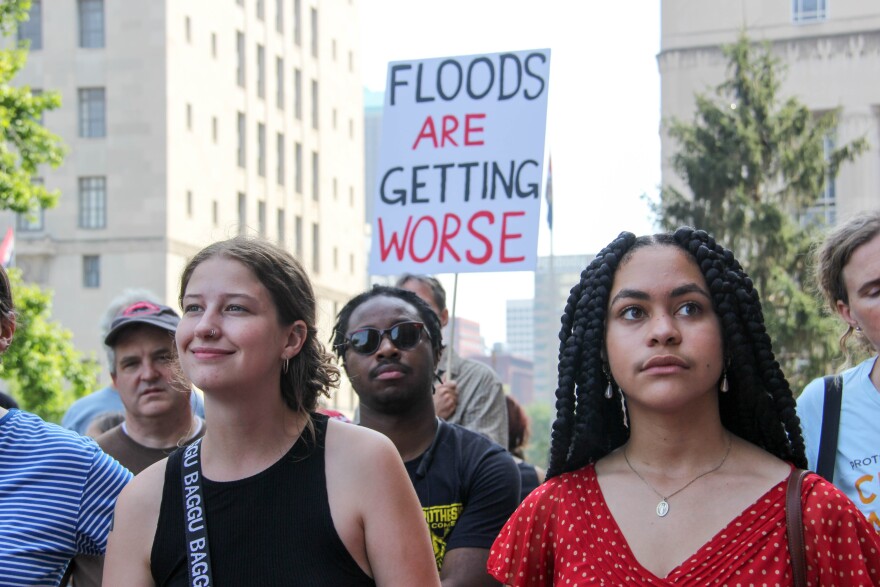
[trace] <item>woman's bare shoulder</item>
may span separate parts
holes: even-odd
[[[401,473],[405,470],[399,454],[393,443],[384,435],[376,431],[353,424],[329,420],[326,441],[326,448],[328,472],[332,470],[346,471],[346,477],[354,474],[360,476],[364,475],[371,476],[380,471],[389,472],[389,467],[399,468]]]
[[[377,431],[354,424],[331,419],[328,420],[327,443],[328,449],[337,447],[344,448],[348,453],[361,454],[365,451],[376,450],[380,451],[395,450],[390,440],[384,435]]]
[[[117,503],[117,507],[130,505],[145,512],[151,510],[158,511],[162,495],[162,489],[164,485],[167,461],[167,457],[155,463],[135,476],[121,492]]]

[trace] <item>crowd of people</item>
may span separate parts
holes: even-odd
[[[817,282],[827,304],[845,325],[840,347],[849,361],[854,344],[872,356],[853,367],[810,383],[797,400],[774,355],[771,334],[765,327],[759,293],[733,254],[705,232],[689,228],[647,237],[623,232],[594,258],[572,289],[561,319],[558,389],[547,471],[526,462],[523,450],[531,433],[527,416],[489,367],[460,357],[443,343],[442,330],[449,318],[444,287],[432,276],[403,275],[394,287],[376,286],[352,298],[338,313],[328,349],[317,337],[316,299],[307,274],[292,254],[264,240],[239,237],[211,244],[192,258],[182,273],[177,312],[147,291],[127,290],[109,306],[101,323],[112,385],[74,403],[59,427],[18,409],[13,398],[0,395],[0,586],[345,585],[455,586],[588,584],[723,585],[880,585],[880,460],[876,447],[880,391],[880,215],[879,210],[843,223],[827,235],[817,253]],[[354,423],[320,405],[344,375],[360,399]],[[0,269],[0,354],[14,341],[15,311],[9,281]]]

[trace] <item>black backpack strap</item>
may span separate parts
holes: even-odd
[[[816,472],[828,481],[833,483],[833,478],[836,458],[842,398],[842,378],[839,374],[835,376],[828,376],[824,377],[825,388],[823,414],[819,449]]]

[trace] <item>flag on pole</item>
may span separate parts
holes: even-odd
[[[0,265],[5,268],[8,268],[12,263],[14,256],[14,246],[15,244],[13,227],[9,227],[0,245]]]
[[[545,188],[545,196],[548,210],[547,217],[548,226],[552,232],[553,224],[552,197],[552,158],[548,158],[548,170]]]

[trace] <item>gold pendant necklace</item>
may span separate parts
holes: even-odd
[[[732,437],[728,436],[728,445],[724,456],[718,465],[707,471],[700,474],[679,489],[665,496],[659,492],[633,467],[628,458],[626,450],[624,448],[623,455],[628,466],[637,477],[659,497],[661,498],[656,507],[656,513],[658,517],[665,517],[669,511],[669,505],[668,500],[688,487],[699,479],[720,469],[726,461],[730,453],[732,445]]]

